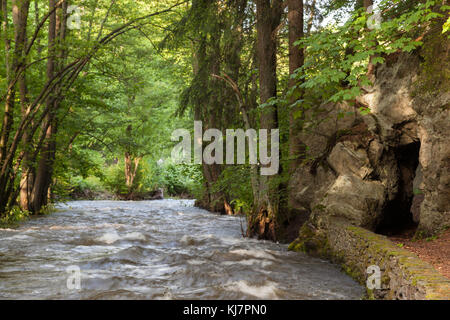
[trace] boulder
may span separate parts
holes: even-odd
[[[353,224],[370,229],[374,229],[381,217],[382,211],[385,201],[385,189],[381,182],[377,181],[366,181],[354,174],[344,174],[339,176],[327,191],[318,208],[323,208],[323,213],[331,217],[336,217],[345,218]]]
[[[347,104],[323,104],[312,108],[305,113],[305,127],[299,139],[308,146],[306,160],[292,175],[289,185],[289,202],[294,211],[310,216],[309,222],[316,225],[327,217],[339,217],[347,220],[354,225],[374,230],[386,215],[396,215],[389,209],[406,207],[412,221],[418,224],[418,235],[432,235],[450,225],[450,138],[450,84],[448,76],[437,79],[428,79],[423,65],[427,53],[419,52],[396,54],[386,58],[386,63],[377,67],[375,83],[371,88],[366,88],[366,93],[358,98],[355,106]],[[424,48],[431,50],[433,61],[445,61],[440,68],[449,71],[448,42],[442,41]],[[357,110],[358,103],[370,108],[371,114],[361,115]]]

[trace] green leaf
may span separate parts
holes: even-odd
[[[447,33],[450,28],[450,16],[444,24],[443,27],[442,34]]]

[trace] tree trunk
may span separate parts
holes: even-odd
[[[372,61],[375,56],[371,56],[369,59],[368,69],[367,74],[370,80],[372,81],[374,80],[375,72],[375,66],[372,62]],[[373,0],[364,0],[363,4],[366,11],[367,13],[368,8],[371,6],[373,6]]]
[[[222,94],[223,96],[221,83],[212,76],[220,73],[221,66],[220,61],[221,56],[220,45],[220,32],[219,25],[215,24],[211,29],[209,38],[205,37],[199,38],[197,48],[195,48],[193,70],[198,82],[203,84],[207,89],[205,94],[200,95],[195,99],[194,114],[195,120],[203,122],[203,132],[210,128],[222,129],[224,124],[223,119],[224,102],[221,98]],[[202,170],[204,181],[204,193],[202,198],[196,203],[201,207],[214,212],[226,213],[224,204],[225,198],[223,192],[213,190],[214,186],[222,173],[222,164],[207,164],[202,161]]]
[[[288,0],[288,7],[289,37],[289,74],[293,75],[295,71],[303,65],[304,61],[304,53],[303,49],[293,44],[298,40],[302,39],[304,37],[303,26],[304,21],[303,8],[303,1],[295,0]],[[291,107],[290,114],[289,147],[290,167],[290,173],[292,173],[298,165],[305,152],[305,147],[298,137],[301,130],[301,121],[299,112],[301,112],[301,108],[299,106]],[[297,89],[290,97],[290,103],[293,104],[299,99],[301,99],[301,91]],[[295,79],[290,78],[289,83],[290,88],[294,87],[297,84]]]
[[[277,49],[276,30],[280,22],[282,11],[282,1],[273,1],[272,6],[270,0],[256,0],[257,12],[257,48],[259,67],[260,103],[264,105],[271,97],[276,97],[277,93],[276,54]],[[247,232],[249,236],[256,234],[259,238],[276,240],[276,221],[278,213],[278,203],[279,205],[278,193],[279,185],[272,176],[260,176],[258,197],[255,201],[255,212],[250,216],[249,227]],[[260,119],[260,129],[268,129],[268,141],[271,141],[270,130],[278,127],[277,107],[273,105],[265,107],[261,112]]]
[[[6,158],[6,154],[7,144],[8,140],[11,129],[12,115],[12,111],[14,107],[14,101],[15,91],[14,87],[11,87],[12,77],[12,71],[10,54],[11,50],[11,41],[8,35],[9,30],[8,17],[8,9],[7,4],[9,3],[5,0],[2,0],[2,28],[4,39],[5,60],[6,78],[6,82],[8,86],[6,95],[2,127],[0,138],[0,159],[1,165]],[[16,7],[16,16],[15,20],[17,20],[17,15],[19,11]],[[18,30],[18,26],[14,25],[15,29]]]
[[[207,81],[207,72],[205,72],[206,54],[206,42],[205,37],[199,37],[192,43],[193,45],[192,51],[193,57],[193,61],[192,65],[194,78],[198,80],[199,82],[204,83]],[[197,199],[195,205],[199,207],[207,209],[210,202],[209,191],[209,186],[207,176],[207,172],[202,162],[203,187],[203,191],[201,199]],[[202,98],[204,97],[199,95],[194,101],[194,121],[203,121],[203,108],[205,103]],[[194,140],[194,145],[196,143]],[[200,133],[203,135],[203,132]],[[193,3],[195,4],[195,0]]]
[[[307,25],[307,35],[310,35],[313,25],[316,9],[316,0],[313,0],[310,6],[310,14]],[[303,0],[301,2],[303,5]],[[304,13],[303,14],[304,16]]]
[[[128,189],[128,192],[131,193],[134,182],[138,169],[141,158],[139,157],[135,157],[134,160],[132,156],[129,152],[125,152],[125,175],[126,185]]]
[[[20,185],[19,184],[20,192],[19,191],[20,200],[19,205],[22,210],[27,211],[31,211],[30,204],[30,200],[33,184],[34,178],[34,174],[32,157],[31,150],[32,142],[33,138],[29,130],[26,130],[22,138],[23,148],[21,156],[22,156],[21,174]],[[22,115],[25,115],[27,110],[29,101],[28,96],[28,91],[26,77],[26,69],[19,79],[19,87]]]
[[[45,134],[45,142],[41,152],[39,163],[37,168],[35,181],[32,194],[32,212],[39,213],[43,206],[47,205],[49,197],[49,191],[52,180],[56,151],[56,136],[58,125],[57,113],[61,100],[61,94],[58,87],[53,94],[48,97],[46,104],[50,111],[46,115],[43,126],[43,134]],[[56,46],[58,44],[62,45],[66,34],[67,10],[67,1],[62,5],[62,9],[57,10],[50,15],[49,20],[48,42],[49,50],[49,57],[47,61],[47,79],[52,79],[54,75],[62,65],[65,56],[65,52],[62,47],[57,49]],[[56,0],[49,0],[49,6],[50,10],[56,7]]]
[[[302,121],[303,117],[301,105],[292,106],[297,100],[302,99],[302,90],[292,88],[297,84],[297,80],[290,78],[289,85],[292,91],[292,95],[288,98],[291,105],[289,117],[289,176],[292,177],[296,169],[305,157],[306,147],[300,138],[302,127]],[[304,62],[304,50],[293,44],[304,37],[304,33],[303,29],[304,21],[303,1],[293,0],[288,0],[289,46],[289,72],[291,77],[297,69],[303,66]],[[290,180],[287,192],[288,194],[288,206],[287,210],[289,214],[285,218],[289,220],[293,217],[298,221],[306,221],[308,214],[304,212],[298,212],[295,208],[295,204],[294,195],[295,187]]]
[[[29,10],[30,0],[12,0],[12,14],[14,29],[14,43],[15,43],[12,61],[10,56],[11,46],[10,40],[8,37],[8,18],[7,1],[2,1],[2,31],[4,32],[5,44],[5,58],[6,72],[7,94],[6,94],[4,111],[2,127],[0,137],[0,165],[3,166],[6,161],[10,135],[14,122],[14,116],[16,89],[15,80],[18,76],[18,71],[24,63],[24,51],[26,44],[26,34],[28,14]],[[2,190],[0,197],[0,212],[4,211],[7,205],[9,198],[9,192],[6,192],[7,184],[12,184],[12,173],[9,169],[6,174],[1,176],[0,181],[0,190]],[[21,84],[21,95],[26,88],[25,83],[25,76],[23,73],[19,80]],[[26,99],[22,95],[21,100]]]

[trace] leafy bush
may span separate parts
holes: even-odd
[[[72,190],[82,194],[86,191],[99,192],[107,191],[117,195],[126,195],[131,192],[140,193],[145,193],[156,190],[160,188],[164,189],[167,195],[174,196],[185,196],[194,197],[198,194],[202,184],[202,178],[201,169],[199,165],[187,165],[183,164],[177,165],[170,162],[160,165],[154,160],[144,159],[140,164],[131,189],[126,186],[124,171],[124,165],[121,163],[105,166],[101,176],[100,177],[92,176],[84,177],[77,175],[70,178],[66,185],[72,186]]]
[[[124,165],[120,163],[119,164],[113,165],[106,168],[104,173],[104,177],[102,181],[105,186],[107,190],[117,195],[126,195],[129,191],[126,185],[124,170]]]
[[[5,215],[1,218],[0,219],[0,228],[5,228],[13,226],[15,226],[20,222],[27,219],[29,217],[30,213],[26,211],[21,210],[19,207],[16,206],[11,209],[7,211]]]
[[[251,170],[249,165],[237,165],[233,166],[228,166],[223,170],[220,178],[217,183],[213,186],[213,190],[223,192],[228,199],[233,199],[231,202],[236,212],[250,213],[253,203],[253,198],[250,174]]]
[[[160,180],[161,186],[165,189],[168,194],[173,196],[182,195],[193,196],[197,193],[196,191],[200,188],[201,184],[203,178],[199,166],[195,165],[191,165],[181,164],[177,165],[170,163],[165,166],[161,168],[160,176]]]

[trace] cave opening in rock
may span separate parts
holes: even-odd
[[[419,192],[417,188],[418,180],[421,174],[418,169],[419,161],[420,141],[399,147],[394,150],[398,168],[398,191],[393,200],[389,201],[386,205],[383,211],[381,220],[376,230],[377,233],[390,236],[393,235],[402,235],[409,236],[414,234],[418,224],[417,218],[414,218],[412,209],[414,196],[420,197]],[[417,197],[414,202],[417,202]]]

